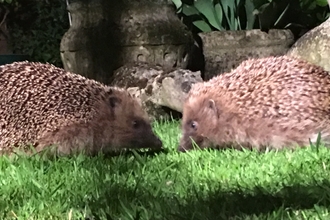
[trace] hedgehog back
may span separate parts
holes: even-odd
[[[216,92],[222,98],[228,100],[226,103],[231,110],[252,116],[257,116],[265,118],[281,118],[295,116],[296,121],[300,121],[307,118],[316,122],[330,117],[330,77],[329,73],[320,67],[308,63],[304,61],[295,59],[287,56],[281,56],[277,57],[270,57],[258,59],[253,59],[242,62],[237,68],[226,74],[220,75],[210,80],[208,83]],[[287,119],[292,121],[292,118]]]
[[[322,131],[322,140],[330,143],[330,74],[322,68],[297,59],[285,56],[256,59],[251,59],[243,62],[235,69],[228,73],[217,76],[206,82],[193,85],[186,102],[186,110],[189,115],[184,116],[186,121],[198,119],[200,124],[199,129],[202,134],[208,134],[208,138],[220,143],[228,141],[237,141],[243,144],[262,145],[268,142],[278,148],[293,142],[304,144],[308,143],[308,137],[315,141],[318,131]],[[210,120],[202,109],[203,101],[213,99],[220,113],[217,128],[210,127]]]
[[[62,126],[72,123],[86,122],[90,120],[96,112],[93,106],[105,91],[105,86],[93,80],[87,79],[79,75],[67,72],[50,64],[46,64],[24,61],[26,62],[18,62],[6,65],[0,67],[0,148],[27,143],[33,144],[42,132],[53,131]]]

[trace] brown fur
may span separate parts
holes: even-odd
[[[106,86],[93,80],[87,79],[79,75],[67,72],[50,64],[45,64],[29,62],[18,62],[0,67],[0,153],[11,152],[14,146],[25,146],[31,143],[39,151],[50,145],[56,145],[59,153],[68,154],[78,151],[84,151],[89,154],[94,154],[101,151],[106,152],[120,148],[141,148],[148,147],[161,148],[162,144],[152,131],[148,117],[137,101],[131,97],[127,91],[119,88]]]
[[[192,88],[184,105],[182,124],[183,135],[180,141],[179,150],[183,151],[192,149],[192,139],[202,148],[216,145],[222,147],[250,148],[263,149],[267,147],[278,149],[285,147],[291,148],[308,145],[310,140],[315,141],[320,131],[322,139],[325,143],[330,143],[330,74],[321,68],[303,61],[285,56],[256,59],[251,59],[243,62],[235,69],[228,73],[214,77],[207,82],[195,84]]]

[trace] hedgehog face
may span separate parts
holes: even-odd
[[[129,147],[134,148],[146,148],[161,149],[162,147],[162,143],[158,137],[153,133],[152,128],[149,122],[149,121],[144,118],[137,116],[133,116],[133,117],[129,119],[128,123],[131,127],[128,132],[131,132],[130,138],[128,143]]]
[[[182,136],[178,150],[181,151],[187,151],[193,149],[196,144],[201,149],[209,147],[213,147],[208,134],[214,129],[215,129],[218,122],[219,117],[217,108],[213,99],[206,98],[200,97],[190,97],[185,103],[183,112],[182,125]]]
[[[142,108],[138,102],[128,94],[122,92],[117,94],[112,94],[108,97],[107,112],[104,118],[106,118],[105,123],[103,127],[104,130],[102,131],[107,139],[102,145],[105,146],[110,146],[109,151],[112,148],[145,148],[162,149],[162,143],[158,137],[154,133],[146,113]]]

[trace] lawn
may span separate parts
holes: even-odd
[[[330,151],[324,147],[311,147],[295,150],[272,151],[260,153],[253,151],[221,150],[192,151],[187,153],[176,152],[180,131],[178,122],[165,122],[154,124],[155,131],[161,138],[168,152],[152,155],[134,153],[113,157],[88,157],[81,155],[70,158],[66,157],[45,160],[37,156],[30,157],[20,156],[9,158],[4,156],[0,158],[0,219],[156,219],[293,219],[330,219]]]

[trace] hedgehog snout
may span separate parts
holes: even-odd
[[[154,147],[157,148],[162,148],[163,146],[163,142],[159,139],[160,138],[156,136],[155,141]]]
[[[188,150],[184,147],[181,145],[179,145],[177,149],[178,152],[187,152]]]
[[[177,148],[177,151],[180,152],[186,152],[193,149],[193,142],[192,144],[193,137],[189,135],[185,134],[181,137],[179,145]]]
[[[151,141],[151,145],[150,147],[157,149],[161,149],[163,146],[163,144],[159,137],[155,135],[152,142]]]
[[[131,144],[131,145],[136,147],[139,148],[146,148],[157,149],[161,149],[163,148],[163,144],[159,137],[154,133],[150,130],[151,131],[146,131],[142,133],[138,133],[134,135],[136,136],[132,139]]]

